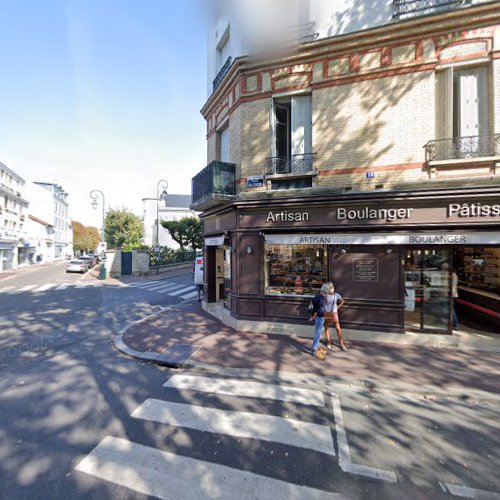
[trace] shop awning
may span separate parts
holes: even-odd
[[[355,233],[350,234],[330,233],[317,233],[269,234],[264,235],[266,243],[274,244],[307,245],[313,244],[318,245],[412,245],[469,245],[473,244],[488,245],[500,245],[500,232],[496,231],[472,232],[468,231],[458,232],[420,232],[416,231],[408,233]]]
[[[224,243],[224,239],[225,239],[224,235],[219,235],[221,236],[216,236],[206,237],[205,240],[205,246],[222,246]]]

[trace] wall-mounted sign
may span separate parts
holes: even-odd
[[[247,179],[247,188],[252,188],[263,187],[264,185],[264,176],[262,175],[256,175],[254,176],[248,176]]]
[[[224,235],[220,235],[222,236],[209,237],[205,238],[205,246],[222,246],[224,243]]]
[[[353,281],[372,282],[378,282],[378,258],[358,258],[353,260]]]

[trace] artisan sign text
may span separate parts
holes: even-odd
[[[309,221],[309,212],[289,212],[285,210],[279,212],[269,212],[267,217],[266,222],[305,222]]]

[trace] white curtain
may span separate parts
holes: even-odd
[[[476,136],[479,135],[479,120],[478,97],[478,69],[460,71],[459,80],[459,89],[460,93],[459,108],[459,133],[460,137]]]
[[[225,162],[230,163],[229,144],[230,135],[229,132],[229,127],[228,127],[222,131],[220,135],[220,161]]]

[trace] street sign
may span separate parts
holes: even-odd
[[[106,252],[107,248],[107,246],[106,242],[100,241],[97,248],[97,252],[98,254]]]

